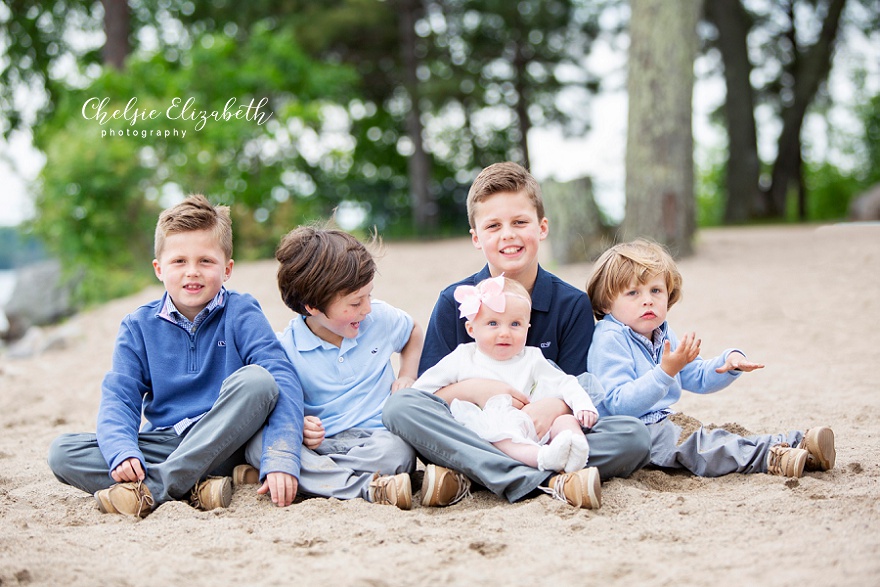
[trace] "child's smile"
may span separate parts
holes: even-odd
[[[362,321],[371,311],[371,303],[370,298],[374,283],[371,282],[359,290],[344,295],[340,295],[328,305],[325,312],[306,306],[311,315],[307,317],[306,323],[312,332],[320,338],[336,346],[340,346],[344,338],[356,338]]]
[[[195,230],[167,235],[161,257],[153,262],[155,274],[162,281],[176,308],[191,321],[217,295],[224,281],[231,275],[233,260],[227,259],[216,237],[210,230]]]
[[[534,205],[525,193],[499,192],[475,205],[474,227],[471,231],[473,245],[483,251],[493,276],[502,274],[513,279],[525,278],[527,289],[531,284],[537,271],[537,258],[539,243],[547,237],[547,218],[538,218]]]

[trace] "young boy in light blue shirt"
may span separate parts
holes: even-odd
[[[647,426],[652,438],[651,461],[653,465],[674,469],[685,469],[698,476],[714,477],[732,473],[767,473],[798,478],[807,470],[828,470],[834,467],[836,456],[834,434],[829,426],[817,426],[806,431],[742,436],[722,428],[709,429],[701,426],[695,430],[685,432],[682,422],[672,408],[684,390],[702,394],[713,393],[725,388],[744,373],[763,368],[762,364],[749,361],[738,349],[729,349],[717,357],[704,360],[699,354],[701,342],[691,331],[679,339],[668,326],[666,314],[681,297],[682,277],[673,259],[661,245],[643,240],[614,245],[598,259],[587,287],[598,320],[588,361],[589,369],[603,385],[607,395],[599,407],[600,412],[637,417]]]
[[[295,229],[283,238],[276,252],[279,290],[286,305],[298,314],[279,338],[302,383],[304,398],[304,435],[299,488],[303,494],[342,499],[363,498],[372,502],[407,509],[411,508],[411,486],[409,474],[416,467],[414,449],[382,426],[383,403],[397,390],[410,387],[416,378],[422,343],[422,331],[406,313],[371,297],[376,266],[373,257],[362,243],[344,231],[307,226]],[[400,353],[400,372],[396,378],[390,359],[395,352]],[[259,454],[249,451],[249,460]]]

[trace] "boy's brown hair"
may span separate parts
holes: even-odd
[[[373,280],[376,269],[374,258],[364,245],[353,236],[343,231],[315,225],[299,226],[282,238],[274,256],[280,263],[277,275],[279,291],[284,302],[290,309],[302,315],[310,315],[305,306],[309,306],[322,312],[338,297],[354,292],[366,286]]]
[[[668,309],[681,299],[682,289],[682,277],[672,257],[662,245],[643,239],[639,239],[631,242],[618,244],[605,251],[596,262],[593,272],[587,284],[587,293],[591,301],[595,318],[600,321],[609,311],[615,297],[635,283],[643,284],[658,275],[663,275],[668,293]]]
[[[156,227],[154,239],[154,258],[159,259],[163,250],[166,238],[171,235],[185,232],[203,230],[211,231],[216,238],[228,261],[232,258],[233,248],[232,222],[229,207],[221,205],[213,206],[204,195],[196,194],[187,197],[180,203],[161,212]]]
[[[476,228],[475,223],[475,211],[476,205],[496,194],[504,192],[517,193],[523,192],[534,206],[539,220],[544,218],[544,207],[541,189],[537,181],[525,168],[515,162],[501,162],[489,166],[483,169],[475,179],[469,190],[466,203],[469,222],[472,229]]]

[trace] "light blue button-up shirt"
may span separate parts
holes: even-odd
[[[409,340],[413,327],[413,320],[408,314],[381,301],[373,300],[371,313],[361,322],[356,338],[343,338],[340,348],[316,336],[307,326],[304,317],[298,316],[291,320],[287,328],[278,336],[300,379],[303,389],[305,415],[313,415],[321,419],[327,438],[351,428],[382,429],[381,414],[384,403],[390,395],[391,386],[396,377],[390,360],[393,353],[399,353]]]

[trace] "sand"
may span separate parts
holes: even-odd
[[[760,474],[704,479],[652,469],[604,483],[602,509],[581,511],[545,496],[510,504],[485,490],[452,507],[402,511],[365,502],[310,499],[280,510],[249,487],[237,488],[230,508],[202,513],[181,502],[164,504],[143,521],[99,513],[92,497],[56,481],[44,461],[48,445],[58,433],[94,430],[101,378],[108,367],[118,322],[128,310],[161,294],[159,286],[75,316],[64,327],[75,334],[64,348],[22,361],[0,358],[0,585],[215,585],[288,584],[357,586],[424,585],[872,585],[880,584],[880,404],[877,372],[880,343],[880,225],[831,225],[703,230],[698,236],[695,256],[681,262],[685,296],[669,317],[677,333],[693,330],[702,338],[704,357],[735,345],[768,367],[746,375],[728,389],[710,396],[687,395],[677,407],[700,421],[765,433],[828,423],[837,434],[837,467],[828,473],[809,473],[798,480]],[[374,295],[408,311],[425,326],[440,287],[481,267],[482,257],[464,238],[441,242],[386,244]],[[279,331],[291,317],[274,285],[274,262],[237,264],[229,287],[254,293]],[[555,266],[544,256],[546,267],[583,288],[591,265]]]

